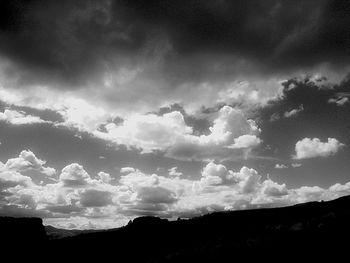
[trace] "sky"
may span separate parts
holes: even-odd
[[[205,1],[197,0],[175,1],[61,0],[3,0],[0,7],[0,216],[39,216],[48,224],[62,228],[110,228],[122,226],[135,217],[149,215],[172,219],[193,217],[211,212],[291,205],[311,201],[330,200],[350,193],[350,27],[350,2],[345,0],[269,0]]]

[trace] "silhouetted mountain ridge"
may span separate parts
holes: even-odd
[[[350,248],[350,195],[332,201],[322,202],[312,202],[288,207],[233,211],[217,212],[190,219],[171,221],[149,216],[136,218],[127,225],[116,229],[97,231],[56,230],[62,232],[58,239],[53,239],[45,242],[45,249],[51,253],[63,251],[79,258],[92,258],[101,259],[109,257],[113,253],[116,262],[223,262],[228,260],[247,259],[256,259],[273,252],[274,257],[280,256],[297,257],[310,257],[314,258],[330,256],[334,257],[343,254]],[[55,231],[53,227],[46,227],[46,231]]]
[[[4,217],[0,217],[0,243],[6,245],[16,244],[17,247],[24,247],[31,243],[31,242],[35,242],[39,244],[43,244],[47,242],[47,238],[45,229],[41,218],[22,218]]]

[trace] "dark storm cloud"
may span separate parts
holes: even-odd
[[[273,0],[263,1],[255,0],[247,1],[243,0],[231,1],[208,1],[192,0],[181,3],[177,1],[163,1],[159,0],[149,1],[135,0],[137,1],[119,1],[114,3],[116,11],[123,5],[127,19],[135,25],[142,25],[148,28],[157,29],[169,37],[176,51],[180,54],[184,55],[204,52],[242,55],[245,58],[267,63],[271,66],[276,63],[286,67],[295,65],[316,63],[327,61],[336,63],[348,56],[350,40],[349,36],[350,6],[349,1],[279,1]]]
[[[39,79],[44,83],[48,80],[65,81],[72,84],[77,84],[85,75],[100,71],[103,66],[104,56],[108,56],[110,50],[123,52],[133,47],[133,43],[123,39],[120,35],[124,29],[118,27],[115,23],[107,24],[109,12],[103,2],[95,3],[88,1],[42,1],[1,1],[1,8],[2,12],[1,17],[0,52],[15,63],[21,70],[25,81],[35,82]],[[11,74],[10,66],[7,73]]]
[[[345,0],[279,1],[275,0],[261,1],[256,0],[218,1],[208,1],[190,0],[181,2],[173,0],[167,1],[156,0],[150,1],[69,1],[33,0],[29,1],[13,0],[3,0],[0,5],[0,54],[11,61],[6,73],[11,77],[16,69],[21,71],[20,80],[31,83],[63,82],[69,86],[78,86],[88,78],[92,79],[105,70],[122,66],[132,66],[143,61],[160,56],[166,57],[162,70],[169,80],[194,80],[208,77],[208,73],[222,77],[234,72],[237,61],[248,62],[260,71],[267,73],[278,70],[293,70],[326,62],[333,66],[343,66],[349,63],[350,29],[350,2]],[[172,52],[166,52],[166,45]]]

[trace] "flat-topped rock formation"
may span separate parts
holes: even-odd
[[[0,242],[3,247],[11,247],[24,248],[30,246],[34,244],[43,244],[47,242],[47,238],[45,229],[42,222],[42,218],[20,218],[4,217],[0,217]]]

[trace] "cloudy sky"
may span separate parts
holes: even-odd
[[[328,200],[350,193],[350,31],[350,2],[345,0],[269,0],[203,1],[199,0],[99,1],[3,0],[0,7],[0,215],[15,216],[41,216],[46,224],[67,228],[105,228],[121,226],[136,216],[153,215],[171,219],[190,217],[216,211],[280,206],[315,200]]]

